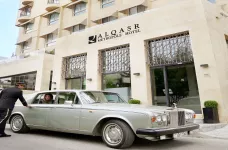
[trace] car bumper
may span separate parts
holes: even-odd
[[[188,125],[176,128],[167,128],[163,129],[165,128],[159,129],[138,129],[136,132],[136,134],[143,135],[158,136],[167,135],[176,134],[174,133],[188,132],[198,129],[199,129],[199,125],[198,124],[194,124],[192,125]]]

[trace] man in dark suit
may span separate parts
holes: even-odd
[[[25,99],[24,100],[22,89],[24,88],[24,84],[22,83],[17,83],[16,87],[8,88],[1,91],[0,96],[0,137],[8,137],[12,136],[10,135],[5,134],[4,130],[5,130],[6,123],[10,116],[14,108],[16,101],[19,99],[24,106],[29,107]]]

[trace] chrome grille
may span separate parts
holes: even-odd
[[[169,114],[170,119],[169,122],[170,127],[176,127],[185,125],[185,112],[183,111],[170,111]]]
[[[178,126],[186,125],[185,124],[185,112],[183,111],[178,111]]]

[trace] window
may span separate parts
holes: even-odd
[[[26,24],[24,28],[25,28],[25,33],[28,33],[32,31],[33,25],[32,23],[27,23],[29,24]]]
[[[145,6],[139,5],[141,6],[137,6],[129,9],[129,15],[137,14],[138,13],[146,11],[145,10]]]
[[[131,97],[131,75],[130,70],[131,72],[130,63],[130,50],[129,45],[124,45],[122,46],[114,47],[109,49],[103,50],[100,53],[101,58],[100,63],[100,68],[102,75],[102,89],[109,92],[115,92],[119,93],[127,102]]]
[[[104,8],[114,5],[115,0],[102,0],[102,8]]]
[[[49,21],[49,25],[55,24],[59,19],[59,13],[55,13],[57,12],[50,14]]]
[[[75,33],[73,32],[78,32],[84,30],[85,30],[85,25],[80,24],[78,25],[73,26],[73,31],[71,32]]]
[[[14,87],[17,82],[21,82],[25,83],[25,89],[23,90],[35,90],[36,77],[36,73],[25,73],[27,74],[16,75],[5,78],[0,78],[0,87],[6,88],[10,87]]]
[[[25,41],[24,43],[23,41],[22,48],[24,50],[26,50],[30,48],[30,41]]]
[[[39,94],[37,95],[32,103],[33,104],[55,104],[56,102],[55,103],[56,97],[57,94],[55,92],[53,93],[45,93]]]
[[[59,4],[59,0],[48,0],[48,4]]]
[[[207,0],[212,3],[216,3],[216,0]]]
[[[47,35],[47,39],[46,44],[47,47],[54,45],[56,42],[57,34],[55,33],[51,33]]]
[[[80,3],[76,5],[75,4],[74,12],[74,16],[79,15],[86,12],[86,4],[87,3],[84,2]]]
[[[102,19],[102,23],[105,23],[110,22],[114,20],[116,20],[116,18],[112,16],[110,16]]]
[[[23,16],[30,16],[31,12],[31,7],[27,7],[23,9],[20,14],[21,18]]]
[[[75,100],[75,103],[75,104],[79,104],[80,102],[79,103],[79,98],[77,97],[76,96],[76,93],[72,92],[63,92],[59,93],[57,100],[58,104],[73,104]],[[75,98],[76,97],[76,100]]]

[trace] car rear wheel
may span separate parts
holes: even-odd
[[[10,124],[11,130],[16,133],[25,133],[29,131],[29,129],[25,123],[25,122],[22,116],[20,115],[14,115],[11,119]]]
[[[135,135],[131,129],[125,122],[117,120],[111,120],[107,122],[106,122],[103,127],[102,130],[102,138],[106,145],[112,148],[126,148],[130,147],[133,143],[135,139]]]

